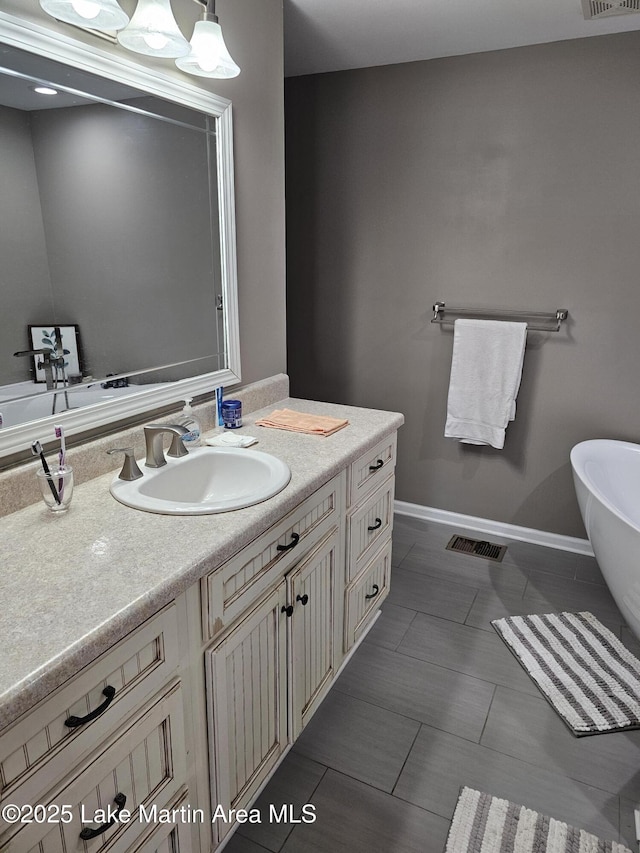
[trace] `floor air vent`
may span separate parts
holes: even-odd
[[[470,538],[454,535],[446,546],[446,550],[460,552],[498,562],[501,562],[507,549],[507,545],[499,545],[483,540],[470,539]]]

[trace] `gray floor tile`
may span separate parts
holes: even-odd
[[[640,659],[640,641],[627,625],[621,626],[619,635],[622,643],[630,652]]]
[[[548,602],[541,598],[537,607],[531,599],[525,604],[521,594],[503,590],[499,592],[487,589],[480,589],[477,594],[465,622],[466,625],[494,633],[494,630],[490,624],[492,620],[502,618],[511,615],[525,615],[532,612],[550,612]],[[542,611],[538,607],[543,607]]]
[[[532,570],[529,574],[529,582],[524,594],[525,599],[530,596],[538,598],[542,597],[560,607],[566,607],[567,602],[571,602],[572,610],[603,609],[617,612],[618,608],[606,586],[582,581],[568,579],[545,572],[540,572]]]
[[[467,588],[459,584],[441,580],[437,578],[425,578],[419,574],[397,568],[392,570],[390,595],[387,600],[391,604],[439,616],[463,623],[475,599],[476,590]]]
[[[399,645],[415,616],[417,611],[401,607],[385,602],[382,606],[381,616],[377,619],[373,627],[366,636],[365,641],[391,649],[395,649]]]
[[[358,650],[336,683],[334,689],[407,717],[475,741],[479,740],[495,688],[493,684],[365,642]]]
[[[419,723],[398,714],[345,694],[334,687],[296,742],[294,751],[309,758],[385,791],[391,791],[398,777],[419,728]]]
[[[540,695],[538,689],[497,634],[481,631],[476,628],[418,613],[396,651],[493,683],[506,686],[536,696]]]
[[[238,828],[238,833],[275,853],[280,850],[293,828],[294,824],[272,820],[271,805],[275,810],[275,814],[279,815],[284,804],[293,806],[295,817],[299,819],[301,807],[310,800],[327,769],[324,765],[319,764],[294,751],[290,751],[269,783],[254,805],[259,810],[263,820],[260,824],[243,824]]]
[[[595,558],[583,555],[577,555],[576,573],[575,578],[579,580],[602,585],[606,585],[605,581],[599,566]]]
[[[517,566],[494,562],[467,554],[460,554],[444,549],[448,538],[440,548],[430,548],[419,544],[415,545],[401,564],[402,570],[412,571],[444,580],[477,588],[484,587],[499,589],[509,589],[522,594],[527,583],[527,573]]]
[[[474,743],[424,726],[413,748],[394,791],[395,795],[450,819],[461,787],[465,785],[528,807],[591,832],[604,839],[617,839],[619,817],[618,798],[594,787],[567,778],[550,770],[537,767]]]
[[[512,540],[509,545],[505,560],[519,566],[526,572],[535,571],[552,574],[558,577],[574,578],[578,557],[577,553],[547,547],[522,541]]]
[[[317,819],[314,824],[301,825],[295,828],[283,849],[284,853],[441,853],[445,844],[449,821],[333,771],[328,771],[313,797],[312,802],[316,809]]]
[[[605,586],[567,579],[532,570],[529,574],[529,581],[523,596],[523,604],[534,603],[538,606],[540,601],[546,602],[549,609],[544,612],[556,612],[560,610],[568,610],[573,612],[590,611],[604,624],[617,634],[624,621],[611,595]]]
[[[482,745],[604,790],[616,795],[640,798],[640,731],[604,734],[579,738],[574,736],[543,697],[533,698],[505,688],[498,687],[481,741]]]
[[[638,801],[631,801],[621,798],[620,805],[620,832],[619,841],[633,851],[637,849],[638,843],[636,839],[636,835],[634,817],[634,809],[639,807]]]
[[[408,534],[402,531],[396,531],[394,528],[392,540],[392,566],[398,566],[415,545],[415,540],[412,534]]]
[[[241,835],[237,830],[224,849],[225,853],[265,853],[267,848],[257,844]]]

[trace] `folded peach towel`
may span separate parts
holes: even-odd
[[[324,436],[328,436],[348,425],[348,420],[324,416],[307,414],[287,409],[273,411],[270,415],[255,422],[256,425]]]

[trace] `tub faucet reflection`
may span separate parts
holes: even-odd
[[[52,415],[56,413],[58,390],[61,382],[63,390],[66,410],[70,408],[67,391],[68,382],[65,369],[65,356],[71,352],[63,348],[61,335],[59,327],[55,327],[56,349],[44,348],[13,352],[14,357],[20,357],[31,356],[35,358],[41,356],[40,360],[36,361],[36,368],[44,371],[47,391],[54,391],[52,405]]]
[[[53,370],[53,366],[64,360],[63,356],[59,357],[54,355],[52,350],[48,349],[33,349],[35,350],[18,351],[13,354],[16,357],[36,356],[41,355],[43,360],[36,362],[36,368],[44,370],[46,386],[47,390],[54,390],[57,383],[54,379]]]

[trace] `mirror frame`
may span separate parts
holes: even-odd
[[[241,379],[237,279],[232,112],[231,101],[172,76],[140,65],[126,56],[117,56],[97,46],[85,44],[34,23],[0,11],[0,42],[139,89],[143,92],[208,114],[216,118],[216,151],[222,292],[224,311],[224,328],[228,368],[173,382],[167,387],[140,391],[115,401],[106,401],[17,425],[0,429],[0,458],[28,450],[32,441],[54,433],[53,424],[63,424],[67,436],[76,435],[127,419],[195,396],[212,393],[217,387],[237,384]]]

